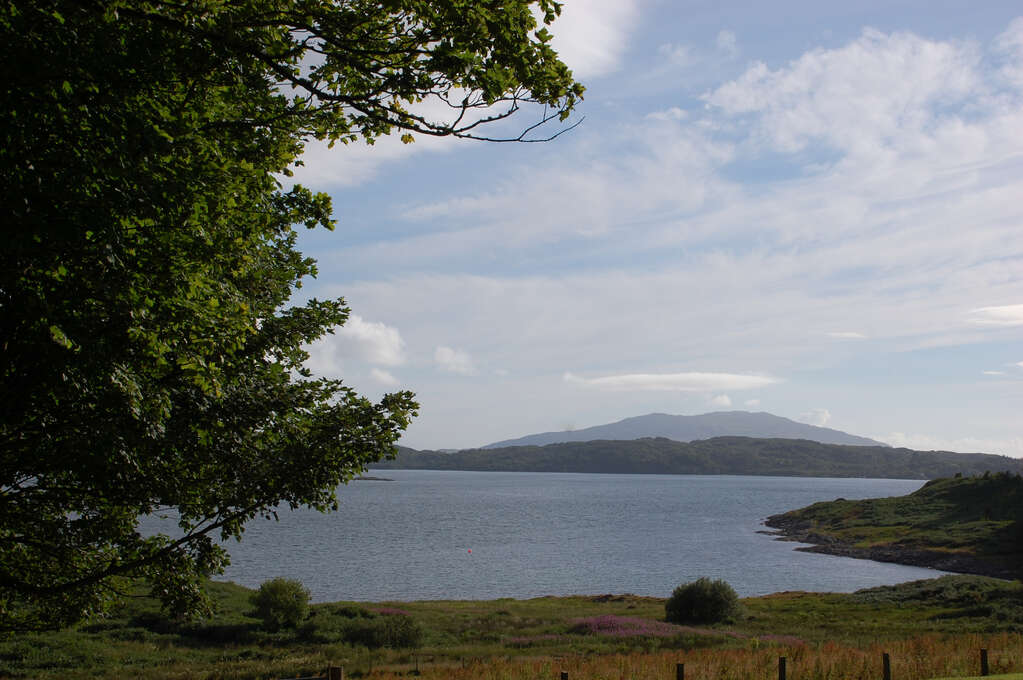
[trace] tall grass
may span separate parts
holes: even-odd
[[[786,657],[787,677],[793,680],[877,680],[882,677],[884,652],[890,655],[893,680],[925,680],[938,677],[967,677],[979,674],[979,649],[988,649],[992,674],[1023,671],[1023,636],[1017,634],[926,636],[854,647],[832,642],[781,645],[756,639],[749,640],[744,648],[720,649],[701,649],[590,656],[575,655],[526,659],[498,658],[455,666],[445,665],[421,667],[422,680],[558,680],[562,671],[568,672],[570,680],[675,680],[677,663],[685,663],[685,680],[774,680],[778,673],[778,657]],[[395,680],[406,677],[411,667],[391,667],[366,671],[352,668],[348,676],[372,677],[376,680]]]
[[[478,680],[557,680],[564,669],[572,680],[675,680],[675,663],[685,663],[686,680],[776,680],[778,656],[786,656],[789,680],[881,680],[881,654],[890,653],[894,680],[973,676],[979,673],[979,649],[988,648],[991,672],[1023,672],[1023,586],[974,577],[947,577],[850,594],[783,593],[744,600],[746,614],[732,623],[702,629],[665,623],[665,600],[628,595],[549,597],[528,600],[337,603],[315,605],[299,629],[269,632],[252,615],[249,590],[230,584],[209,584],[220,610],[214,620],[193,624],[165,618],[156,603],[134,598],[117,616],[67,631],[0,636],[0,678],[78,680],[103,678],[261,680],[317,675],[330,664],[343,665],[348,678],[398,679],[418,668],[423,678]]]

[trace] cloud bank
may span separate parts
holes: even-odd
[[[438,346],[435,351],[434,356],[434,360],[438,367],[446,371],[463,375],[472,375],[476,373],[476,369],[473,361],[470,355],[463,350],[455,349],[445,346]]]
[[[566,382],[598,389],[614,391],[713,391],[725,389],[732,390],[745,390],[761,388],[780,382],[777,378],[765,376],[722,373],[694,372],[667,374],[628,374],[607,376],[596,378],[585,378],[566,372],[563,377]]]

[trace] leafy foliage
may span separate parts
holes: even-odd
[[[221,571],[228,557],[216,540],[240,537],[246,520],[275,516],[277,506],[335,509],[335,487],[388,454],[418,408],[410,392],[396,392],[373,404],[338,380],[315,379],[303,367],[307,345],[345,322],[350,312],[341,299],[289,303],[292,292],[317,270],[295,247],[295,226],[334,228],[328,196],[281,184],[310,138],[346,143],[390,133],[474,136],[532,102],[549,108],[539,121],[567,116],[582,93],[531,14],[534,4],[547,22],[560,10],[552,0],[349,2],[318,0],[206,0],[178,4],[139,0],[15,0],[0,7],[0,59],[9,66],[0,75],[0,177],[7,197],[0,212],[6,235],[0,265],[0,630],[63,626],[101,612],[115,600],[126,576],[146,576],[169,613],[192,614],[206,611],[202,577]],[[142,536],[135,526],[140,515],[163,512],[178,519],[181,536]],[[416,112],[416,106],[431,102],[449,115],[434,120]]]
[[[279,577],[264,582],[252,596],[252,602],[257,616],[261,619],[268,630],[275,631],[285,628],[294,628],[305,619],[309,609],[310,592],[297,580]]]
[[[693,582],[677,586],[665,604],[666,620],[671,623],[682,624],[699,624],[716,623],[732,619],[740,613],[740,606],[737,594],[729,584],[722,580],[713,580],[702,577]]]

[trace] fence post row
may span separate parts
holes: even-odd
[[[980,656],[981,676],[987,676],[990,674],[988,650],[983,647],[980,651]],[[891,658],[889,653],[885,652],[882,656],[883,672],[883,680],[892,680],[891,665]],[[778,658],[778,680],[786,680],[787,670],[787,658],[783,656]],[[685,680],[685,663],[676,663],[676,676],[675,680]],[[338,675],[328,675],[328,680],[343,680],[340,668],[334,669],[330,670],[337,670]],[[568,680],[569,676],[568,671],[560,671],[560,680]]]
[[[980,652],[980,676],[986,676],[990,674],[988,649],[982,648]],[[325,680],[344,680],[343,667],[330,665],[327,669]],[[891,659],[889,653],[883,653],[882,659],[883,665],[883,680],[892,680],[891,669]],[[778,658],[778,680],[787,680],[787,658],[782,656]],[[685,663],[676,663],[676,680],[685,680]],[[568,680],[570,674],[566,671],[560,671],[560,680]],[[415,675],[419,675],[419,658],[415,656]],[[463,657],[462,663],[464,669],[465,661]]]

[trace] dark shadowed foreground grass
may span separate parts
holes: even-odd
[[[249,590],[232,584],[214,583],[210,586],[219,608],[216,617],[203,623],[176,622],[161,615],[153,601],[138,597],[115,617],[58,633],[14,635],[0,640],[0,677],[37,678],[261,678],[292,677],[322,672],[328,664],[344,665],[347,677],[394,678],[418,671],[425,678],[555,679],[563,669],[574,679],[674,678],[675,664],[684,661],[688,680],[719,680],[776,677],[777,656],[787,656],[791,677],[800,680],[880,677],[881,653],[891,653],[894,680],[977,675],[979,648],[990,649],[991,673],[1023,671],[1023,587],[976,576],[944,578],[846,594],[784,593],[743,600],[744,615],[731,623],[701,628],[677,626],[664,622],[664,599],[633,596],[549,597],[524,600],[337,603],[315,605],[299,629],[275,634],[263,630],[252,615]]]

